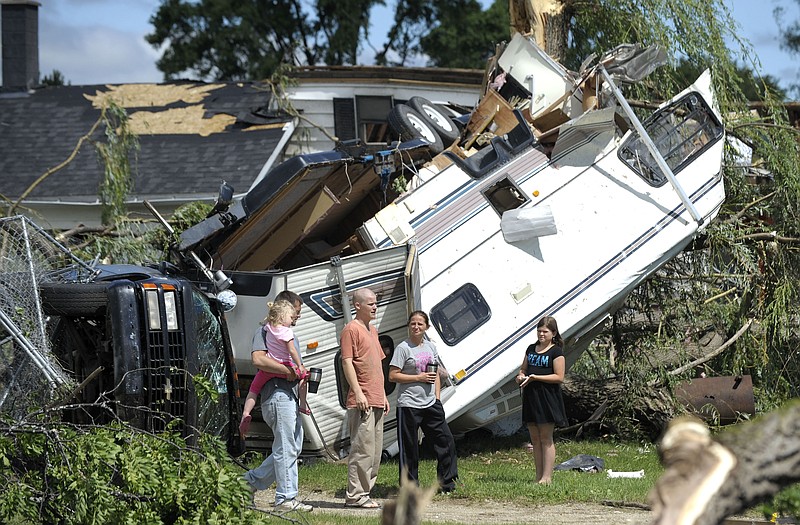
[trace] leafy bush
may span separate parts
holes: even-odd
[[[19,424],[0,423],[0,480],[4,488],[0,493],[0,523],[125,524],[223,524],[244,525],[266,523],[266,516],[248,509],[251,494],[241,478],[242,470],[230,460],[223,443],[214,437],[202,436],[196,449],[189,449],[177,433],[150,434],[119,424],[106,427],[80,427],[59,423],[25,423]]]

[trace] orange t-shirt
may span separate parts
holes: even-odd
[[[352,358],[353,365],[356,373],[357,380],[368,402],[369,406],[377,408],[384,407],[385,398],[383,369],[381,363],[385,356],[379,342],[377,329],[370,324],[369,333],[361,322],[354,320],[346,325],[341,334],[341,355],[342,359]],[[348,392],[346,404],[347,408],[356,408],[355,393],[351,388]]]

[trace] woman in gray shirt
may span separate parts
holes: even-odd
[[[441,492],[448,493],[455,490],[458,473],[454,439],[446,421],[442,404],[439,398],[441,385],[438,370],[438,356],[434,343],[424,337],[430,324],[428,315],[421,311],[413,311],[408,319],[409,338],[398,345],[390,363],[389,380],[398,384],[397,415],[397,429],[399,449],[399,463],[401,482],[405,471],[408,478],[418,484],[418,471],[419,453],[418,432],[421,428],[425,436],[432,444],[437,460],[437,474]]]

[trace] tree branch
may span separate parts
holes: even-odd
[[[749,209],[768,199],[772,198],[772,197],[778,192],[774,191],[769,193],[747,205],[735,215],[728,218],[725,222],[730,224],[738,222],[745,214]]]
[[[795,244],[800,243],[800,238],[786,237],[778,234],[778,233],[774,231],[772,232],[762,232],[744,235],[735,239],[738,240],[770,240],[787,244]]]
[[[712,359],[724,351],[729,347],[748,330],[755,320],[750,319],[729,339],[719,347],[703,356],[677,368],[671,371],[667,372],[667,375],[673,377],[681,374],[691,369]],[[649,383],[649,386],[655,387],[660,385],[660,380],[655,380]]]

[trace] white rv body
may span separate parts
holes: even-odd
[[[692,241],[699,228],[670,184],[653,187],[617,157],[617,147],[628,138],[609,142],[594,164],[587,166],[560,165],[558,158],[549,159],[536,149],[531,149],[477,181],[453,164],[396,202],[392,217],[413,233],[418,253],[422,310],[430,312],[464,283],[473,283],[491,309],[490,317],[474,331],[455,344],[444,344],[439,336],[437,348],[443,364],[457,381],[444,405],[452,429],[461,431],[484,426],[520,406],[519,392],[512,380],[519,368],[527,346],[536,341],[535,325],[544,315],[555,316],[566,339],[566,366],[571,366],[592,338],[585,335],[615,311],[629,292]],[[542,216],[551,215],[558,231],[507,243],[501,229],[501,216],[481,194],[486,188],[503,179],[511,179],[527,199],[526,208],[548,208]],[[724,140],[718,140],[676,176],[706,224],[715,217],[725,197],[720,168]],[[388,232],[400,227],[373,219],[365,227],[378,247],[392,244]],[[433,327],[429,332],[435,339],[438,335]]]

